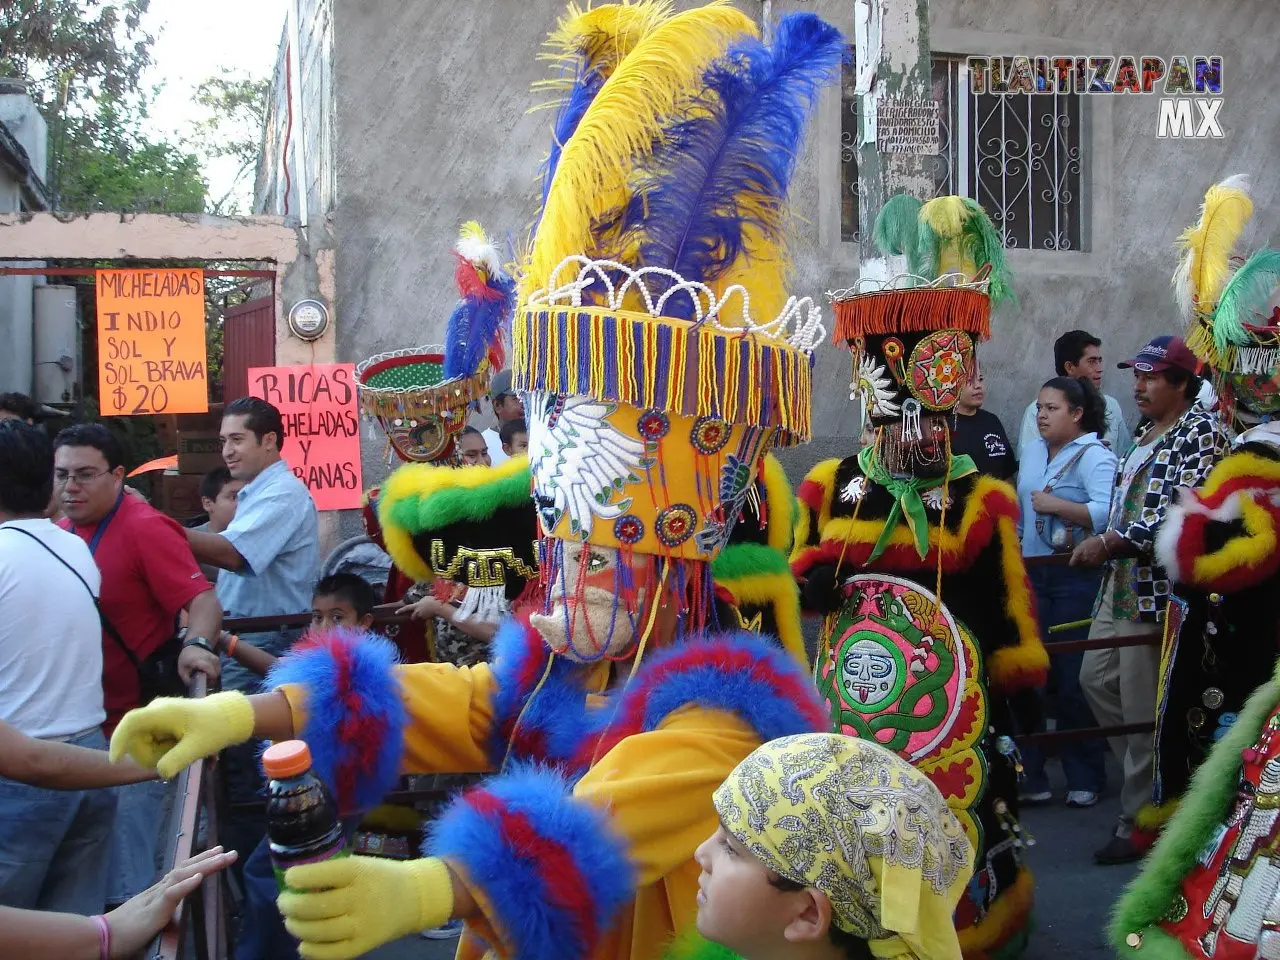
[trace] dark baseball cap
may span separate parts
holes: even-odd
[[[496,400],[504,396],[512,393],[512,373],[510,369],[504,369],[495,374],[491,381],[489,394],[491,399]]]
[[[1143,373],[1161,372],[1171,369],[1177,369],[1194,375],[1198,373],[1200,363],[1181,337],[1168,335],[1152,338],[1132,359],[1117,364],[1119,369],[1132,368]]]

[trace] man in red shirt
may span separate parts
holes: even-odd
[[[188,612],[188,636],[178,666],[185,682],[196,669],[216,681],[220,667],[210,639],[218,637],[223,614],[213,588],[199,569],[180,525],[138,498],[124,494],[124,455],[120,444],[105,427],[97,424],[80,424],[61,431],[55,441],[54,493],[63,515],[62,526],[86,540],[102,575],[100,607],[103,618],[103,693],[107,717],[104,729],[108,737],[124,713],[142,704],[142,695],[136,662],[145,661],[175,635],[180,611]],[[109,903],[123,902],[150,886],[156,874],[155,861],[164,796],[164,784],[142,783],[120,788],[113,844]]]

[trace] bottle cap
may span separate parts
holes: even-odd
[[[312,764],[310,752],[306,742],[299,740],[289,740],[276,743],[266,749],[262,757],[263,767],[267,776],[273,779],[287,778],[301,774],[309,770]]]

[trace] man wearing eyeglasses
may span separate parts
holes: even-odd
[[[61,526],[85,540],[102,575],[100,606],[103,623],[103,689],[107,720],[103,727],[108,737],[123,714],[143,703],[138,667],[174,637],[178,614],[185,609],[188,620],[187,642],[179,660],[179,672],[187,683],[196,669],[217,680],[220,663],[212,651],[221,628],[222,610],[213,588],[197,564],[180,525],[145,502],[124,493],[124,452],[118,440],[101,424],[79,424],[61,431],[55,439],[54,495],[63,515]],[[121,903],[150,886],[155,878],[155,857],[164,796],[163,783],[147,782],[120,788],[107,903]]]

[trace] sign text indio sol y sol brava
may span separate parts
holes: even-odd
[[[137,415],[171,413],[199,413],[208,411],[207,360],[203,271],[198,268],[101,270],[96,273],[99,388],[99,399],[102,415]]]

